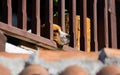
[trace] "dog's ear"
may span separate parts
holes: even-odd
[[[60,35],[58,34],[57,33],[54,37],[54,41],[58,44],[61,44]]]
[[[55,24],[53,24],[54,36],[54,40],[56,43],[58,47],[58,48],[62,48],[64,46],[62,45],[61,44],[60,34],[61,28],[59,25]]]
[[[53,24],[53,30],[56,30],[61,31],[61,27],[59,25],[55,24]]]
[[[54,42],[55,40],[57,44],[60,44],[61,43],[60,36],[61,27],[59,25],[55,24],[53,24],[54,37]]]
[[[55,24],[53,24],[53,30],[58,30],[59,31],[60,30],[61,32],[61,27],[59,25]],[[43,24],[42,23],[41,28],[45,28],[46,26],[47,25]]]

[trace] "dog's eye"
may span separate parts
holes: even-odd
[[[58,30],[54,30],[54,32],[58,32]]]

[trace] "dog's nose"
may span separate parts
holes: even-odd
[[[70,39],[70,35],[66,35],[66,38]]]

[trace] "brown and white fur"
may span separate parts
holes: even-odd
[[[53,38],[55,42],[56,42],[58,46],[61,46],[69,44],[70,40],[70,35],[62,31],[60,26],[56,24],[53,24],[53,35],[54,37]]]

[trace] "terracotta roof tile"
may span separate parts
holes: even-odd
[[[118,66],[114,65],[108,65],[104,67],[96,74],[99,75],[120,75],[120,68]]]
[[[35,64],[32,64],[24,68],[20,74],[21,75],[49,75],[48,71],[46,69],[39,65]]]
[[[6,67],[0,64],[0,75],[12,75],[9,69]]]
[[[96,75],[97,72],[97,75],[115,75],[120,74],[120,68],[118,66],[112,65],[108,65],[108,63],[104,62],[103,64],[101,61],[102,60],[97,59],[99,55],[98,53],[91,53],[77,52],[73,52],[57,51],[53,51],[43,50],[39,50],[41,51],[36,53],[39,53],[35,56],[39,58],[37,59],[44,59],[44,60],[43,64],[40,63],[39,65],[33,64],[26,67],[25,68],[23,64],[23,68],[24,67],[19,73],[22,73],[19,75],[27,75],[34,74],[39,72],[42,75],[48,75],[52,74],[50,72],[51,70],[48,67],[48,66],[55,69],[52,70],[52,72],[54,72],[59,70],[61,70],[57,68],[61,68],[64,66],[67,66],[63,68],[65,69],[61,71],[60,71],[54,75]],[[16,58],[22,58],[25,62],[22,63],[26,63],[26,61],[30,58],[29,56],[31,55],[27,54],[18,54],[12,53],[0,52],[0,56],[3,56],[11,59]],[[104,57],[103,61],[104,60],[106,59],[104,58],[111,58],[111,57],[113,58],[109,60],[111,60],[116,58],[116,52],[115,52],[116,50],[111,51],[111,49],[105,49],[105,53],[107,57]],[[5,75],[11,75],[9,70],[6,71],[3,67],[3,69],[1,69],[1,65],[0,67],[1,74],[0,72],[0,74]],[[73,63],[70,65],[71,61],[69,61],[67,61],[67,65],[63,65],[66,64],[66,61],[61,63],[60,61],[62,59],[75,59],[75,60],[72,60],[72,62],[74,62],[74,66]],[[10,71],[16,71],[18,67],[17,64],[21,64],[19,63],[15,64],[13,60],[13,63],[10,65],[14,65],[14,68],[16,64],[16,70],[13,70],[13,69]],[[76,62],[76,59],[77,58],[83,59],[87,60],[87,61],[83,61],[79,60],[79,61],[77,60]],[[116,64],[120,66],[120,65],[118,60],[118,63],[110,63],[112,64]],[[119,54],[117,52],[117,58],[119,58]],[[88,61],[88,59],[90,58],[90,61],[92,58],[92,62]],[[5,70],[5,73],[7,74],[2,74],[4,71],[2,70]],[[97,63],[102,63],[103,65],[103,66]],[[94,71],[95,69],[94,73],[90,73],[93,72],[93,69]],[[56,68],[56,66],[57,66],[59,67]],[[115,55],[114,56],[114,57],[111,56]],[[117,60],[118,59],[114,60],[117,61]],[[95,70],[96,68],[98,70]],[[95,61],[100,61],[98,62]],[[32,59],[34,59],[33,57]],[[58,63],[59,61],[60,63]],[[44,67],[43,65],[44,63]],[[84,64],[84,68],[83,66]],[[38,73],[37,75],[39,75]],[[59,65],[60,64],[62,65]],[[101,67],[98,67],[99,66]],[[91,68],[88,68],[89,67]]]
[[[89,75],[87,71],[81,67],[80,67],[76,65],[73,65],[68,67],[59,75]]]

